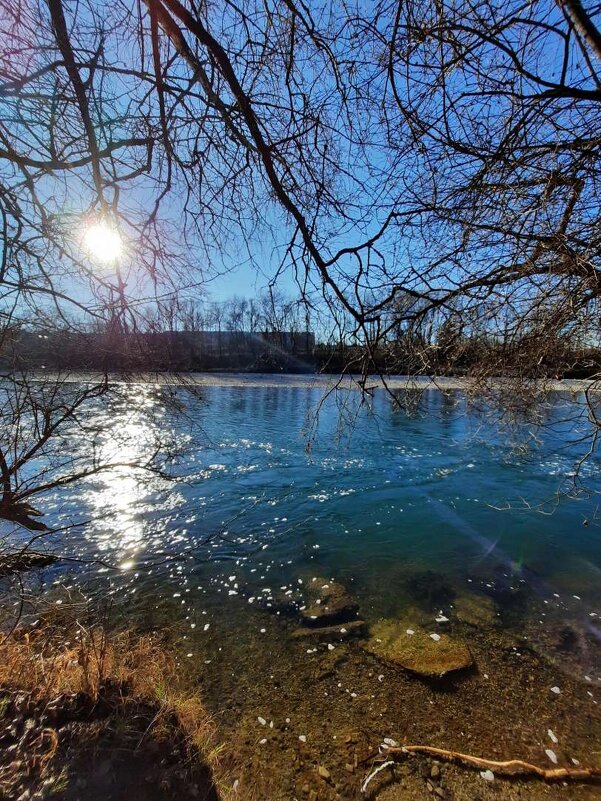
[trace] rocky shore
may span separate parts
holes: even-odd
[[[463,586],[448,583],[441,575],[428,570],[407,574],[400,589],[405,600],[398,614],[378,615],[348,577],[300,574],[292,583],[275,588],[258,583],[232,595],[227,615],[221,597],[204,603],[205,618],[174,627],[168,645],[156,634],[119,633],[115,639],[71,629],[64,617],[16,634],[4,647],[0,669],[0,780],[6,799],[137,799],[204,798],[213,801],[349,801],[366,798],[382,801],[417,801],[427,797],[451,801],[590,801],[598,797],[599,785],[576,781],[567,788],[530,778],[513,779],[440,761],[423,754],[410,755],[376,772],[390,749],[409,744],[422,744],[498,760],[520,758],[541,766],[601,766],[597,746],[601,725],[596,698],[601,680],[596,670],[583,674],[584,659],[599,665],[599,647],[586,630],[564,620],[565,611],[534,597],[511,578],[490,582],[473,577]],[[146,631],[165,630],[165,621],[148,617]],[[101,671],[93,653],[106,653]]]

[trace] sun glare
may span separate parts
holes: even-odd
[[[84,234],[84,245],[89,254],[96,260],[107,263],[113,262],[119,259],[123,252],[123,245],[121,237],[118,231],[112,226],[105,221],[90,224]]]

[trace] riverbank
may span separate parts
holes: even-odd
[[[162,635],[108,630],[103,623],[84,623],[69,613],[69,603],[49,614],[46,610],[33,625],[19,627],[0,643],[0,798],[27,801],[50,799],[110,801],[168,801],[182,798],[227,801],[235,796],[225,762],[224,746],[218,742],[215,724],[198,695],[187,686],[181,672],[177,652],[170,648]]]
[[[535,776],[508,777],[503,771],[469,768],[425,754],[400,755],[400,761],[373,775],[393,747],[420,745],[496,760],[520,759],[542,768],[601,769],[598,746],[601,723],[598,706],[600,647],[591,630],[580,624],[580,604],[568,598],[540,598],[516,579],[499,574],[493,583],[475,574],[463,585],[451,584],[438,573],[407,573],[402,613],[382,617],[348,584],[329,576],[303,575],[286,587],[228,590],[227,609],[220,591],[205,599],[201,624],[179,621],[177,596],[168,604],[113,609],[118,618],[138,621],[139,631],[109,629],[75,592],[40,597],[38,620],[17,630],[0,645],[0,779],[5,798],[104,801],[204,799],[208,801],[348,801],[365,798],[380,801],[421,801],[426,796],[448,801],[561,801],[594,801],[600,784],[582,781],[548,783]]]

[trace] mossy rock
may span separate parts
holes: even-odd
[[[408,624],[407,619],[402,621],[386,619],[371,626],[369,639],[363,646],[369,652],[380,658],[397,664],[409,671],[426,678],[440,678],[450,673],[469,668],[474,662],[469,648],[462,640],[441,633],[438,639],[433,639],[428,631],[418,626]],[[411,630],[414,634],[408,634],[407,629]]]
[[[458,596],[453,605],[455,617],[460,621],[469,625],[481,628],[492,628],[498,621],[496,605],[490,597],[484,595],[470,594]]]
[[[347,622],[357,617],[358,606],[341,584],[323,578],[318,578],[307,587],[308,599],[305,609],[301,610],[301,622],[307,626],[322,627]]]

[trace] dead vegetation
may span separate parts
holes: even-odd
[[[76,619],[65,621],[65,614],[41,619],[32,627],[20,628],[0,643],[0,799],[82,798],[93,799],[147,799],[194,798],[216,800],[238,797],[228,769],[224,746],[217,741],[215,724],[196,693],[184,684],[176,653],[158,635],[125,631],[111,632],[105,624],[84,625]]]

